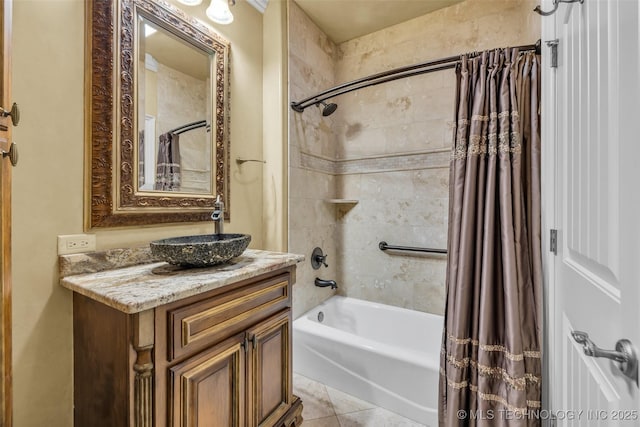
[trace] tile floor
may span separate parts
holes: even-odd
[[[294,374],[293,382],[294,388],[294,393],[303,400],[303,427],[419,427],[423,425],[381,408],[298,374]]]

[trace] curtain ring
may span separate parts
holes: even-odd
[[[574,3],[578,2],[583,5],[584,1],[585,0],[554,0],[553,3],[553,9],[549,11],[546,12],[541,10],[541,6],[539,5],[534,8],[534,12],[535,12],[542,16],[548,16],[552,15],[556,12],[558,8],[560,3]]]

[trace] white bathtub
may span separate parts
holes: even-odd
[[[439,316],[346,297],[335,296],[293,321],[293,368],[295,372],[362,399],[428,426],[437,426],[437,404],[439,369],[439,359],[443,319]],[[317,321],[321,311],[324,318],[322,322]]]

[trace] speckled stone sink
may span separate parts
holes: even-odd
[[[151,242],[150,246],[152,254],[159,259],[167,262],[170,264],[188,267],[205,267],[223,263],[231,259],[240,255],[244,252],[251,240],[251,236],[246,234],[211,234],[209,235],[203,235],[185,236],[160,240]]]

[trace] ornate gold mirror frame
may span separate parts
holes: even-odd
[[[225,219],[229,219],[230,194],[229,185],[229,43],[204,24],[162,0],[93,0],[85,3],[87,23],[85,88],[86,104],[86,139],[85,228],[131,226],[209,220],[217,194],[221,195],[226,206]],[[215,191],[207,195],[164,192],[137,192],[136,169],[136,85],[135,80],[136,18],[139,14],[179,38],[213,56],[215,76],[210,76],[214,86],[215,105],[212,127],[215,156]]]

